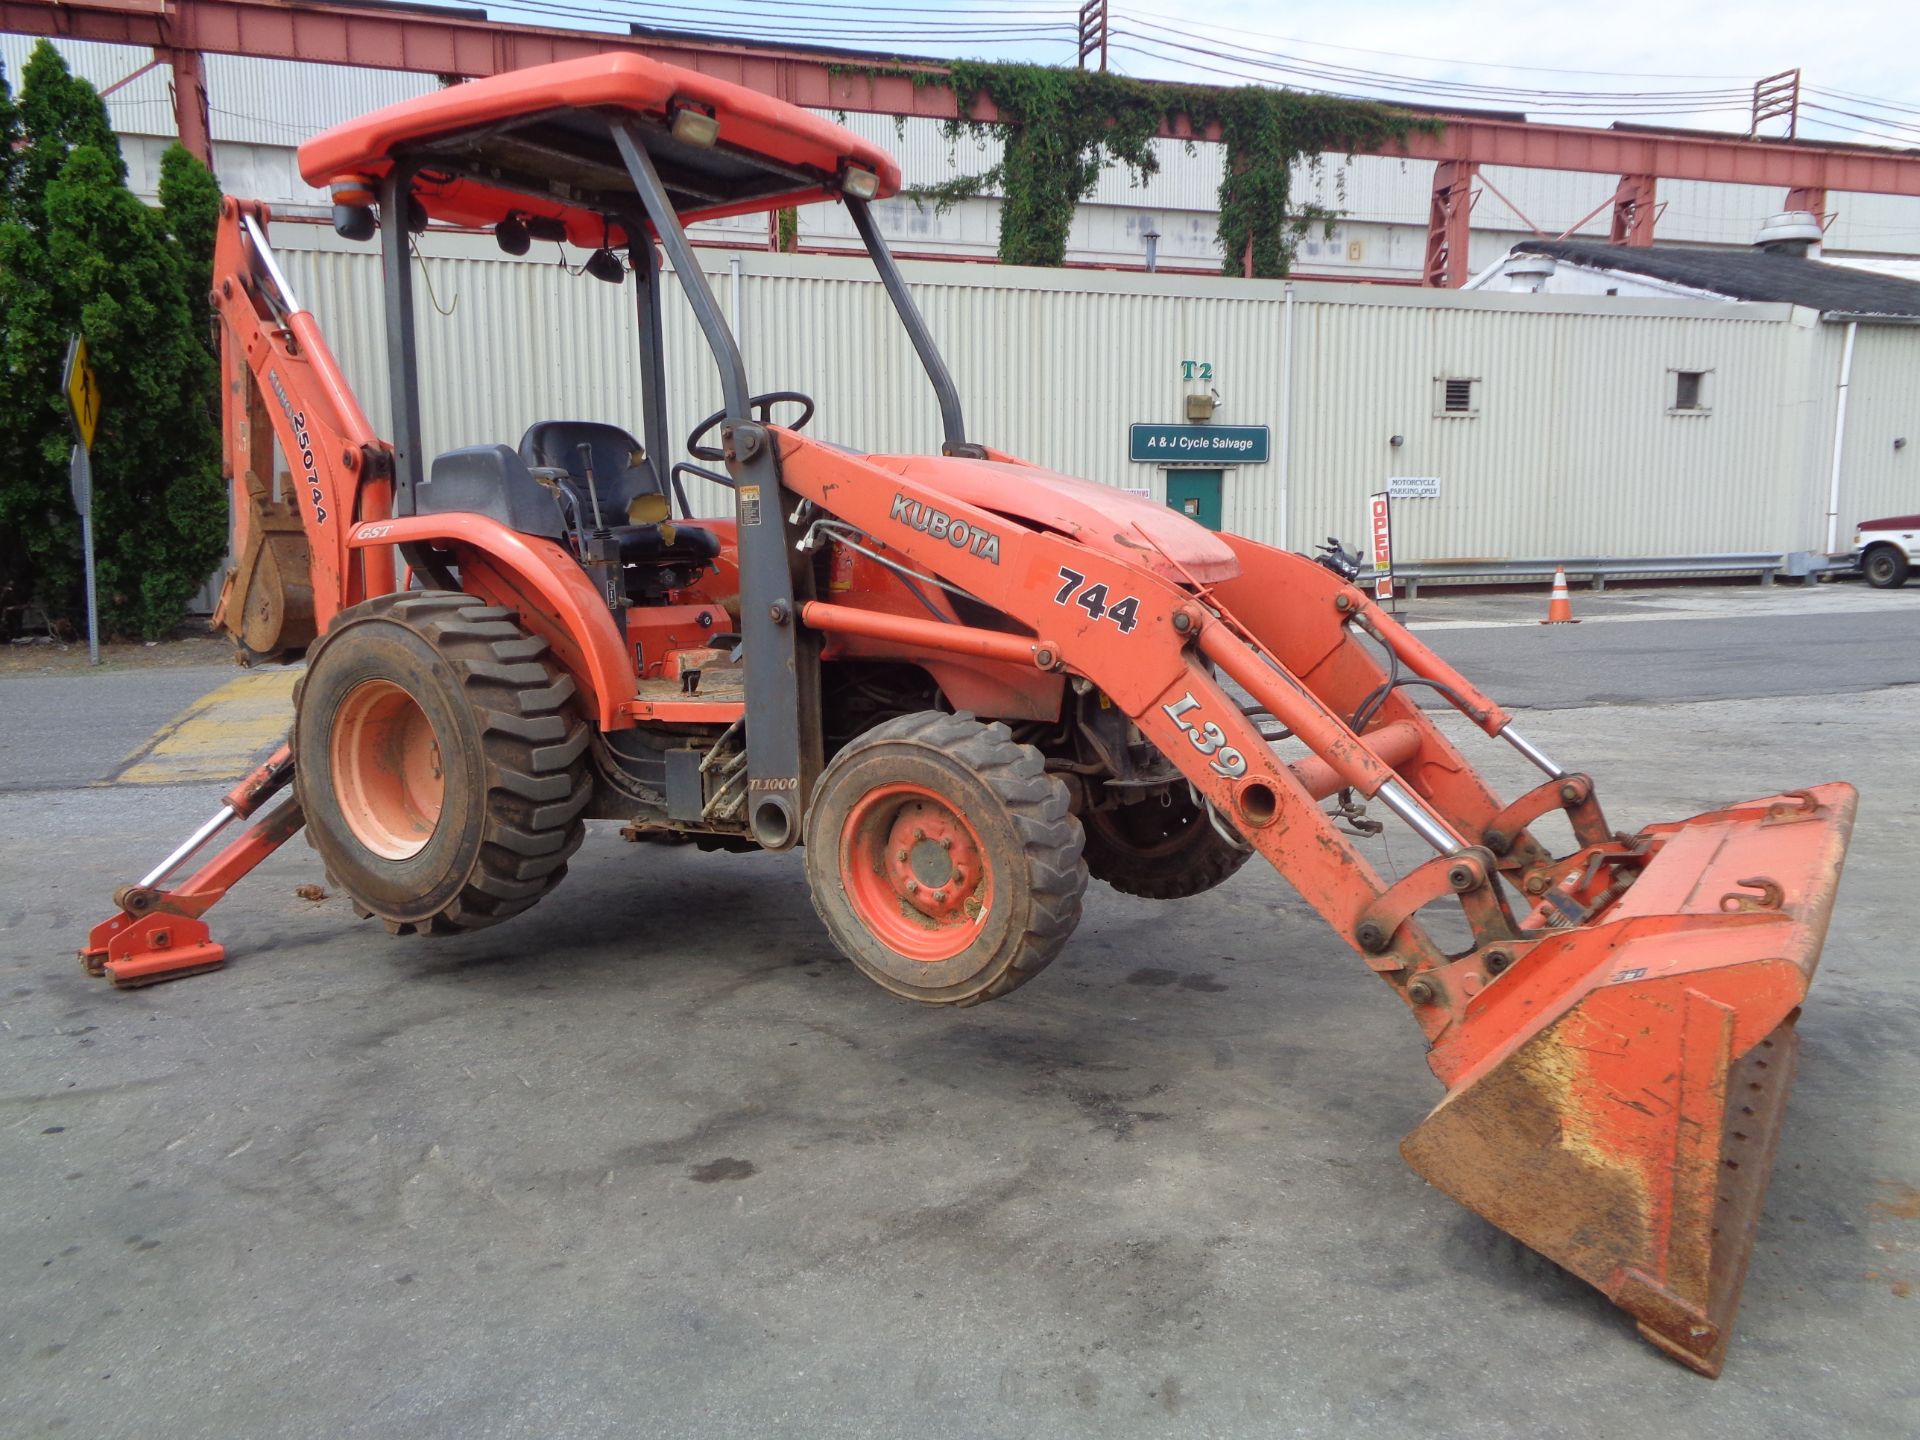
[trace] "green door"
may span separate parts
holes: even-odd
[[[1218,469],[1171,469],[1166,472],[1166,502],[1168,506],[1211,529],[1220,530],[1222,523],[1223,470]]]

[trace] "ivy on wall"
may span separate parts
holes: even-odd
[[[1158,168],[1150,142],[1159,132],[1165,111],[1146,85],[1113,74],[1021,64],[990,64],[962,61],[950,65],[951,86],[964,111],[971,96],[984,93],[994,102],[1001,118],[988,123],[963,116],[946,123],[948,138],[998,136],[1003,144],[1001,161],[978,174],[959,178],[926,192],[941,208],[991,190],[1003,195],[998,258],[1011,265],[1062,266],[1075,206],[1091,192],[1105,163],[1126,165],[1138,184]]]
[[[1315,167],[1324,153],[1351,153],[1405,138],[1414,129],[1437,134],[1441,122],[1377,104],[1248,85],[1234,88],[1191,87],[1180,106],[1197,129],[1217,123],[1227,152],[1219,196],[1218,236],[1223,250],[1222,273],[1279,279],[1289,273],[1300,242],[1316,224],[1329,231],[1339,212],[1315,205],[1294,206],[1291,194],[1294,166],[1303,159]]]
[[[955,61],[944,76],[918,68],[835,66],[837,75],[902,76],[918,87],[946,83],[960,99],[961,117],[945,122],[947,138],[998,138],[1003,146],[1000,162],[980,172],[909,192],[943,210],[965,199],[992,192],[1003,196],[998,254],[1004,264],[1061,266],[1074,210],[1092,191],[1106,164],[1125,165],[1139,184],[1159,168],[1150,141],[1179,116],[1197,131],[1218,125],[1226,152],[1217,223],[1225,273],[1278,279],[1289,273],[1299,242],[1316,224],[1329,227],[1338,213],[1315,205],[1294,206],[1290,192],[1296,161],[1318,164],[1321,154],[1372,148],[1417,130],[1438,133],[1440,122],[1381,105],[1259,86],[1225,88],[1148,82],[1113,74],[1027,64]],[[983,94],[999,112],[994,121],[979,121],[963,113]]]

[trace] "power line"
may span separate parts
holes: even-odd
[[[1802,111],[1816,111],[1863,121],[1875,125],[1882,125],[1913,132],[1909,137],[1909,143],[1920,145],[1920,124],[1899,121],[1886,117],[1872,116],[1826,106],[1813,101],[1801,100]]]
[[[1296,45],[1460,67],[1555,74],[1582,75],[1606,78],[1706,80],[1747,80],[1744,75],[1610,71],[1463,60],[1365,48],[1277,35],[1266,32],[1255,32],[1261,39]],[[1247,39],[1248,31],[1195,20],[1189,17],[1144,10],[1132,10],[1131,15],[1126,11],[1116,11],[1123,19],[1144,16],[1177,22],[1188,30],[1212,30],[1230,35],[1237,44]]]
[[[889,17],[921,15],[947,18],[980,15],[1007,15],[1025,17],[1077,17],[1077,9],[1065,6],[1040,7],[1000,4],[902,5],[853,3],[849,0],[755,0],[751,7],[755,12],[797,10],[847,12]],[[745,19],[706,7],[698,12],[716,19]],[[648,5],[640,8],[681,8],[685,7]],[[503,0],[503,4],[519,4],[521,0]],[[627,10],[635,7],[616,5],[615,10]]]
[[[1406,98],[1406,103],[1434,102],[1436,89],[1423,81],[1389,76],[1358,76],[1327,72],[1281,61],[1226,56],[1215,51],[1120,29],[1115,34],[1221,63],[1211,66],[1183,59],[1177,63],[1246,82],[1289,83],[1298,88],[1349,98],[1379,98],[1380,90]],[[1438,99],[1457,104],[1473,102],[1544,114],[1635,116],[1712,115],[1744,112],[1748,98],[1740,91],[1719,95],[1682,96],[1669,100],[1656,94],[1637,96],[1585,96],[1563,100],[1544,93],[1495,93],[1471,90],[1445,91]],[[1165,54],[1128,45],[1129,52],[1164,62]]]
[[[1803,94],[1818,95],[1827,98],[1841,100],[1849,103],[1863,105],[1870,109],[1884,111],[1890,114],[1903,114],[1920,116],[1920,108],[1824,88],[1808,86],[1803,88]]]
[[[1851,143],[1859,143],[1864,140],[1881,141],[1891,146],[1907,150],[1920,149],[1920,136],[1910,135],[1895,135],[1843,124],[1829,120],[1815,121],[1826,129],[1842,132],[1843,137]]]
[[[761,33],[766,27],[809,26],[841,26],[851,23],[842,16],[854,15],[864,17],[857,23],[884,31],[926,27],[1010,31],[1072,29],[1078,12],[1064,9],[1035,10],[1029,9],[1008,10],[991,8],[873,7],[827,0],[787,0],[785,10],[753,19],[753,33]],[[658,12],[696,16],[706,24],[735,17],[715,14],[713,7],[682,3],[652,4],[591,8],[586,12],[651,24]],[[1006,20],[991,17],[1004,15],[1019,18]]]
[[[739,37],[826,41],[861,48],[861,42],[948,40],[1027,42],[1043,37],[1070,37],[1074,32],[1073,19],[1008,22],[972,18],[989,12],[966,9],[905,11],[833,4],[830,0],[788,0],[791,4],[874,17],[875,24],[862,23],[858,35],[848,36],[846,13],[782,13],[756,21],[753,35]],[[617,24],[630,23],[666,34],[715,34],[712,21],[734,19],[705,8],[680,5],[651,5],[642,9],[620,6],[591,8],[549,0],[511,0],[512,9],[536,14]],[[1029,16],[1058,15],[1069,18],[1074,12],[1021,10],[1007,13]]]
[[[1920,108],[1896,102],[1834,90],[1817,90],[1816,92],[1858,103],[1866,104],[1874,108],[1879,108],[1902,113],[1920,115]]]
[[[1223,54],[1216,48],[1203,48],[1185,42],[1199,38],[1184,31],[1153,25],[1154,35],[1130,32],[1135,39],[1234,63],[1250,65],[1344,83],[1372,84],[1377,87],[1451,94],[1492,101],[1562,100],[1578,105],[1674,101],[1701,108],[1745,107],[1750,97],[1750,90],[1621,91],[1549,90],[1429,79],[1306,60],[1279,52],[1241,45],[1238,56]]]

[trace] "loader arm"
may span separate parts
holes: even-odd
[[[784,484],[937,579],[988,600],[1031,632],[1028,639],[968,630],[952,646],[985,645],[1098,686],[1184,775],[1215,816],[1273,864],[1413,1012],[1447,1095],[1401,1148],[1421,1176],[1608,1295],[1664,1353],[1708,1376],[1720,1373],[1778,1137],[1795,1054],[1794,1022],[1819,957],[1853,820],[1855,792],[1843,783],[1780,795],[1624,836],[1610,831],[1589,777],[1564,770],[1516,731],[1509,716],[1353,586],[1301,557],[1228,536],[1238,574],[1199,578],[1114,501],[1109,525],[1070,533],[967,501],[979,486],[933,484],[939,461],[893,469],[778,431]],[[1394,884],[1383,881],[1317,801],[1335,781],[1394,810],[1436,853]],[[1544,772],[1541,785],[1505,803],[1406,693],[1412,683],[1437,691],[1487,735],[1505,739]],[[1220,677],[1255,697],[1311,754],[1291,764],[1268,742]],[[1449,955],[1418,916],[1441,899],[1459,903],[1473,941]],[[1556,857],[1527,828],[1554,810],[1567,814],[1576,848]]]
[[[387,519],[393,513],[392,452],[370,427],[311,313],[302,309],[277,265],[254,237],[263,236],[270,215],[263,204],[223,197],[214,260],[212,302],[218,318],[223,380],[223,454],[231,498],[235,565],[226,574],[215,618],[250,660],[280,660],[298,656],[339,610],[395,589],[393,548],[352,549],[348,540],[356,522]],[[287,467],[275,475],[275,440]]]
[[[1454,818],[1413,791],[1315,690],[1189,587],[1166,577],[1175,571],[1144,534],[1120,537],[1138,548],[1137,564],[1064,534],[1035,527],[791,432],[778,431],[784,484],[946,581],[990,601],[1039,637],[1030,651],[1037,667],[1085,677],[1111,699],[1236,830],[1283,872],[1344,939],[1361,949],[1360,931],[1392,888],[1351,844],[1213,671],[1215,666],[1242,683],[1347,786],[1370,798],[1385,794],[1451,840],[1444,870],[1466,864],[1489,900],[1496,857],[1459,837],[1500,808],[1436,726],[1401,696],[1385,718],[1413,725],[1419,741],[1406,773],[1439,776],[1432,788],[1457,808]],[[1305,647],[1343,651],[1335,700],[1382,683],[1386,675],[1345,631],[1368,601],[1319,567],[1283,552],[1253,546],[1243,553],[1263,565],[1256,582],[1293,610]],[[1419,1008],[1422,1027],[1438,1035],[1471,992],[1437,978],[1449,961],[1408,908],[1367,961],[1406,999],[1409,984],[1423,978],[1434,992]],[[1522,832],[1515,847],[1541,865],[1546,854]],[[1490,938],[1509,939],[1510,930],[1489,912]],[[1417,872],[1399,884],[1413,894]]]

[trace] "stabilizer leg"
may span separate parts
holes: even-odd
[[[164,879],[233,821],[250,817],[292,780],[293,764],[289,747],[284,745],[229,792],[220,810],[138,884],[120,887],[113,895],[118,913],[94,926],[79,957],[88,974],[109,978],[117,987],[132,988],[217,969],[225,964],[226,948],[214,942],[201,917],[237,882],[300,830],[305,820],[297,800],[290,797],[249,827],[175,889],[159,888]]]

